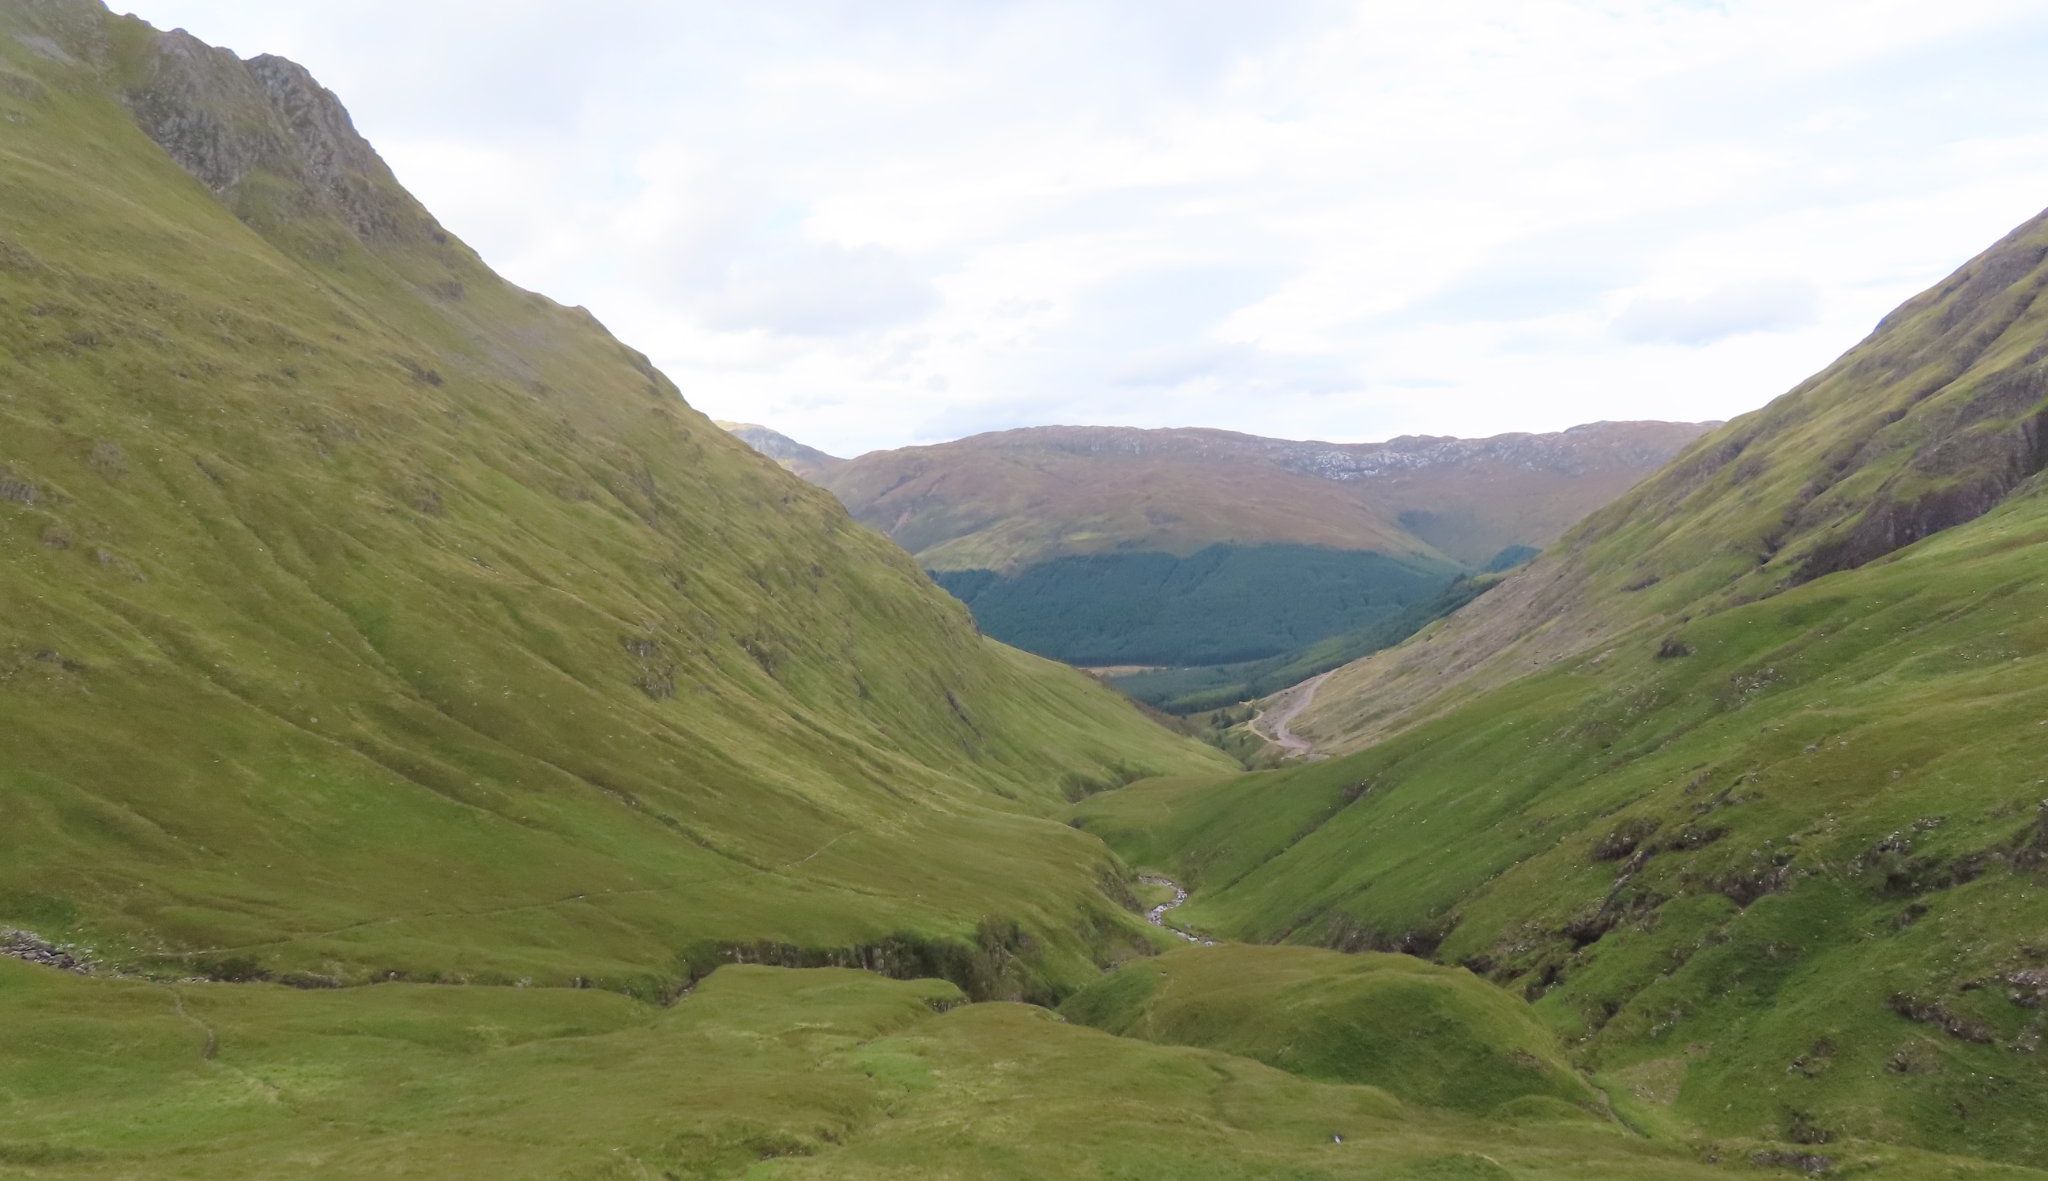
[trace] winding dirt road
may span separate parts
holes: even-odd
[[[1253,731],[1279,747],[1291,757],[1310,759],[1317,757],[1313,743],[1291,731],[1291,723],[1311,704],[1318,689],[1333,674],[1334,670],[1305,681],[1284,692],[1273,700],[1272,706],[1255,717],[1250,724]]]

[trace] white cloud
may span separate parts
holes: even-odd
[[[2037,81],[2048,17],[2033,0],[1529,0],[1283,0],[1254,6],[1227,0],[995,0],[974,4],[592,0],[135,0],[145,17],[240,49],[296,56],[336,89],[420,197],[515,281],[586,306],[670,372],[700,409],[760,422],[840,453],[1031,421],[1197,424],[1334,439],[1555,428],[1599,417],[1725,417],[1768,400],[1858,340],[1880,315],[2048,203],[2048,99]]]
[[[1694,346],[1708,345],[1744,333],[1790,331],[1812,325],[1819,319],[1819,293],[1812,284],[1797,280],[1767,279],[1721,287],[1692,296],[1644,296],[1631,301],[1614,320],[1614,335],[1629,343],[1658,343]]]

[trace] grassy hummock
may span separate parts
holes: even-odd
[[[1169,1044],[1200,1046],[1245,1056],[1315,1080],[1375,1085],[1407,1102],[1480,1114],[1542,1109],[1591,1117],[1596,1094],[1566,1063],[1553,1035],[1519,1000],[1463,970],[1394,954],[1346,955],[1318,948],[1235,945],[1185,948],[1124,967],[1064,1002],[1060,1012],[1072,1020],[1121,1035]]]

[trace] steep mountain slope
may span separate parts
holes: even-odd
[[[716,425],[737,437],[758,452],[767,456],[798,475],[815,482],[847,461],[806,445],[768,428],[756,424],[732,422],[720,420]]]
[[[2048,218],[2036,219],[1892,316],[1838,363],[1765,409],[1729,424],[1461,613],[1326,683],[1311,718],[1325,741],[1376,742],[1351,757],[1272,776],[1144,785],[1087,803],[1080,820],[1134,859],[1196,886],[1187,921],[1223,935],[1433,954],[1522,990],[1618,1092],[1726,1135],[1777,1135],[1808,1143],[1863,1136],[2044,1164],[2048,1071],[2040,1053],[2048,988],[2048,816],[2040,760],[2048,706],[2048,492],[2041,474],[2048,349]]]
[[[1144,771],[1225,765],[1216,754],[1164,732],[1079,675],[994,644],[901,553],[687,407],[667,380],[588,315],[505,284],[404,192],[332,97],[289,61],[235,56],[78,0],[19,0],[0,9],[0,553],[0,924],[90,943],[107,962],[231,974],[602,983],[668,991],[723,958],[853,956],[900,971],[937,970],[992,995],[1036,994],[1087,974],[1108,946],[1144,938],[1114,896],[1119,870],[1096,842],[1041,817],[1067,797]]]
[[[1492,685],[1653,619],[1676,620],[1773,595],[1832,572],[1852,569],[1989,510],[2048,464],[2042,405],[2048,394],[2048,310],[2034,305],[2048,278],[2048,214],[2022,226],[1939,285],[1896,310],[1859,347],[1772,404],[1706,437],[1637,490],[1599,511],[1508,585],[1415,646],[1364,662],[1333,677],[1302,725],[1327,745],[1355,745],[1403,725],[1419,706],[1437,707],[1476,687]]]
[[[1622,492],[1708,428],[1701,424],[1599,423],[1552,435],[1507,435],[1482,440],[1406,437],[1381,444],[1334,444],[1270,439],[1213,430],[1050,427],[1017,430],[861,456],[822,480],[863,521],[887,532],[931,569],[1015,569],[1058,556],[1123,551],[1158,552],[1184,556],[1216,544],[1290,544],[1448,559],[1477,569],[1510,545],[1545,545],[1591,510]]]

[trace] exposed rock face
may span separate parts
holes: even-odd
[[[230,52],[205,45],[180,29],[158,36],[150,78],[127,95],[140,127],[184,168],[217,194],[228,194],[245,180],[261,159],[284,157],[285,145],[263,124],[237,126],[238,116],[263,103],[261,96],[240,60]]]
[[[403,190],[384,161],[357,131],[341,102],[298,64],[268,54],[245,61],[182,30],[159,32],[132,18],[112,18],[99,0],[8,0],[23,10],[33,31],[16,34],[19,41],[46,58],[123,80],[121,90],[141,129],[185,169],[249,222],[263,216],[329,215],[366,240],[449,241],[434,219]],[[139,45],[116,50],[108,32],[125,20],[140,32]]]
[[[62,948],[29,932],[10,929],[0,929],[0,954],[35,964],[81,974],[89,972],[90,968],[86,963]]]
[[[430,234],[438,231],[421,208],[397,190],[396,178],[368,142],[358,134],[349,115],[337,97],[318,83],[304,67],[275,55],[262,55],[245,64],[287,131],[287,167],[295,166],[307,185],[344,215],[357,232],[368,237],[401,237],[424,230]]]
[[[244,61],[228,50],[212,47],[182,30],[156,34],[142,79],[127,89],[126,97],[140,127],[184,168],[248,219],[252,213],[248,190],[251,179],[264,174],[281,182],[290,214],[328,213],[367,240],[447,239],[431,217],[401,189],[387,165],[357,131],[340,101],[294,62],[268,55]]]
[[[1886,482],[1877,499],[1846,530],[1821,543],[1798,571],[1801,581],[1858,566],[1991,511],[2024,482],[2048,467],[2048,410],[2041,407],[2048,395],[2048,364],[2030,356],[2029,362],[1984,381],[1976,397],[1941,417],[1948,420],[1931,440],[1915,448],[1903,468]]]

